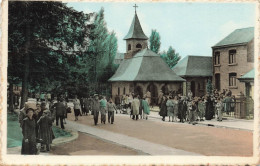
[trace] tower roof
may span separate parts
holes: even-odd
[[[142,39],[147,40],[148,38],[144,33],[143,31],[137,15],[136,12],[132,22],[131,26],[128,33],[125,37],[124,40],[131,39]]]

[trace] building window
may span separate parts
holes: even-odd
[[[118,95],[120,95],[120,87],[118,87]]]
[[[131,50],[131,44],[129,44],[128,47],[128,51]]]
[[[136,48],[142,48],[142,46],[139,42],[136,46]]]
[[[214,63],[215,65],[219,65],[220,63],[220,52],[215,52],[214,59]]]
[[[124,96],[126,93],[125,88],[124,86],[123,92]]]
[[[236,86],[236,82],[237,74],[235,73],[229,73],[229,86]]]
[[[235,58],[236,54],[236,50],[230,50],[229,53],[229,64],[233,64],[236,63],[236,56]]]

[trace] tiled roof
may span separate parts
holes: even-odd
[[[185,80],[174,73],[163,60],[160,56],[148,49],[144,49],[139,52],[132,58],[123,60],[116,72],[116,73],[108,80],[113,82],[118,81],[158,81],[177,82],[181,82],[185,81]]]
[[[250,42],[254,37],[254,27],[248,27],[250,28],[237,29],[230,34],[222,40],[215,45],[214,44],[213,48],[216,47],[226,46],[231,45],[242,44]]]
[[[239,78],[239,80],[253,79],[254,79],[255,73],[255,69],[253,69],[251,70]]]
[[[212,76],[212,57],[204,56],[194,56],[188,55],[175,65],[172,69],[177,75],[184,77],[188,77],[201,76],[205,77]]]

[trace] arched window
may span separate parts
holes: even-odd
[[[131,50],[131,44],[129,44],[128,47],[128,51]]]
[[[139,42],[136,46],[136,48],[142,48],[142,46]]]
[[[118,95],[120,95],[120,87],[118,87]]]
[[[229,64],[232,64],[236,62],[236,56],[235,58],[236,54],[236,50],[230,50],[229,53]]]
[[[126,93],[125,88],[124,86],[123,92],[124,96]]]
[[[220,63],[220,52],[215,52],[214,59],[214,63],[215,65],[219,65]]]

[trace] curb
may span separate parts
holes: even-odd
[[[51,145],[54,146],[60,145],[61,144],[70,142],[77,139],[78,137],[78,131],[66,130],[64,130],[71,133],[73,135],[69,137],[61,137],[54,139]]]

